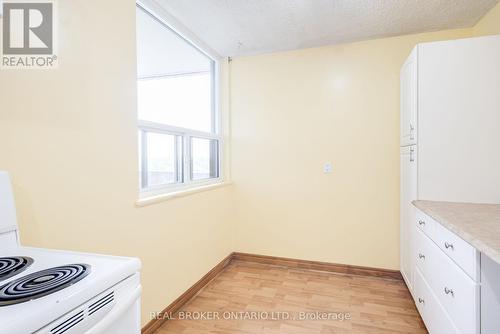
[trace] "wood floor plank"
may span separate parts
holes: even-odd
[[[346,333],[355,334],[368,333],[381,334],[385,333],[416,334],[427,332],[404,283],[400,280],[324,272],[241,261],[233,261],[193,299],[180,310],[184,318],[177,317],[166,322],[156,333],[161,334],[209,334],[252,334],[256,333],[273,334],[283,333],[292,334],[313,334]],[[188,312],[199,315],[204,312],[212,312],[219,319],[185,319]],[[338,320],[339,314],[349,315],[350,319]],[[326,319],[317,319],[318,315],[326,316]]]

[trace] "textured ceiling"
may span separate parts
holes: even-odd
[[[497,0],[157,0],[167,11],[185,25],[200,38],[223,56],[237,56],[311,47],[391,36],[453,28],[471,27],[499,1]]]

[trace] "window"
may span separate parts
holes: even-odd
[[[138,5],[137,10],[137,55],[138,123],[140,184],[142,193],[155,193],[181,189],[220,181],[220,166],[221,138],[218,123],[219,118],[216,97],[217,62],[194,45],[182,37],[155,16]]]

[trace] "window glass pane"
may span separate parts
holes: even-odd
[[[150,132],[146,132],[146,155],[146,173],[147,187],[153,187],[161,185],[169,184],[178,182],[179,178],[178,158],[176,146],[176,136]]]
[[[166,188],[177,189],[183,184],[189,185],[191,180],[199,180],[219,178],[219,140],[207,139],[191,137],[196,136],[204,137],[208,133],[216,134],[215,64],[217,63],[199,49],[176,33],[153,15],[147,12],[138,5],[136,13],[137,41],[137,79],[140,159],[139,163],[141,191],[148,192]],[[175,187],[164,187],[173,184]]]
[[[191,138],[191,154],[192,158],[191,171],[191,180],[198,180],[212,178],[217,178],[219,173],[218,170],[219,161],[218,152],[218,141],[214,140],[197,138]]]
[[[211,73],[199,73],[197,74],[184,75],[138,80],[138,109],[139,119],[164,124],[207,132],[212,132]]]
[[[214,61],[207,56],[155,18],[139,8],[137,12],[137,58],[138,80],[138,119],[207,132],[213,132],[214,122],[212,114],[214,99],[213,81],[214,75]]]

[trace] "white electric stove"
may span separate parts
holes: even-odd
[[[45,334],[95,334],[99,333],[114,334],[140,334],[140,297],[141,289],[139,272],[141,264],[137,258],[130,258],[26,247],[20,245],[13,197],[8,173],[0,171],[0,334],[26,334],[30,333]]]

